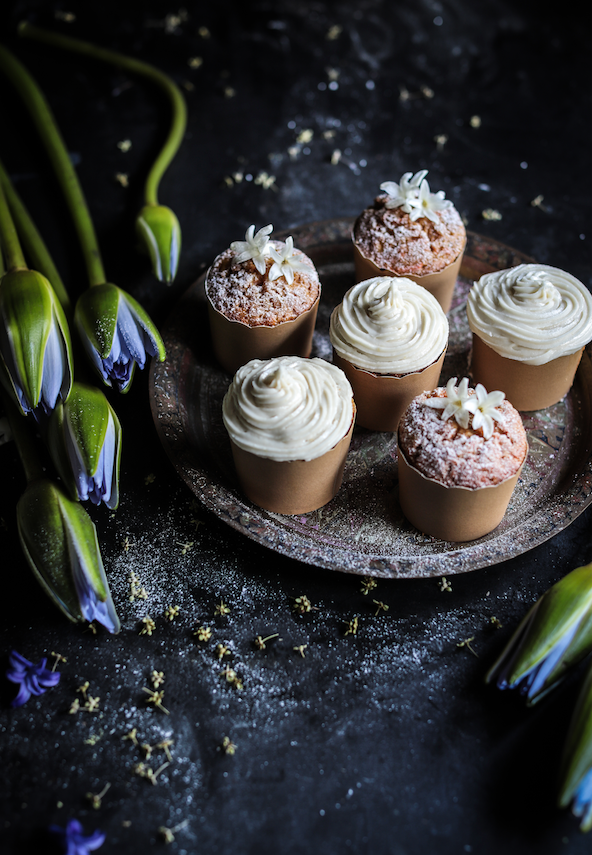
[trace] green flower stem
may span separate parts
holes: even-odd
[[[11,215],[7,199],[2,186],[0,186],[0,237],[8,270],[26,269],[27,267],[14,222]]]
[[[134,74],[141,75],[156,84],[165,94],[170,104],[172,114],[171,127],[167,138],[147,178],[144,193],[146,204],[158,205],[158,189],[161,178],[175,155],[182,141],[186,127],[187,115],[185,100],[179,88],[168,76],[149,64],[77,39],[45,31],[24,21],[19,27],[19,35],[82,54],[110,63]]]
[[[16,407],[4,389],[0,385],[0,398],[6,415],[9,421],[11,432],[17,448],[25,473],[27,484],[45,477],[45,473],[39,459],[27,420],[18,411]]]
[[[63,308],[69,323],[71,322],[72,309],[69,297],[63,282],[47,248],[40,234],[15,189],[1,161],[0,162],[0,186],[3,190],[16,226],[17,232],[28,254],[30,262],[34,268],[43,274],[50,282]]]
[[[105,282],[106,278],[95,231],[87,204],[66,147],[49,106],[43,94],[34,80],[22,64],[4,47],[0,45],[0,68],[11,81],[25,104],[47,151],[69,207],[82,248],[90,285],[97,285]]]

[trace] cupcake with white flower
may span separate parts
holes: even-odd
[[[426,178],[427,170],[421,170],[415,174],[405,173],[399,182],[387,181],[379,185],[383,193],[377,196],[373,205],[363,211],[354,225],[353,236],[357,282],[380,275],[398,276],[412,279],[432,293],[446,313],[450,307],[455,283],[459,273],[466,240],[466,231],[460,216],[450,200],[445,199],[444,191],[432,192]]]
[[[472,390],[466,377],[457,385],[457,378],[451,378],[445,387],[422,393],[413,400],[400,421],[398,431],[399,453],[399,499],[402,511],[410,522],[424,533],[443,540],[462,541],[477,539],[492,531],[502,521],[528,452],[528,443],[521,416],[500,391],[487,392],[480,383]]]
[[[214,350],[217,359],[228,372],[233,373],[242,365],[254,358],[265,359],[281,355],[309,356],[320,294],[319,277],[312,261],[305,253],[294,247],[292,236],[285,241],[271,240],[272,225],[268,225],[256,232],[253,224],[247,230],[243,241],[233,241],[228,249],[217,256],[207,273],[205,285]]]

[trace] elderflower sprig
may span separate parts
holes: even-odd
[[[305,263],[299,260],[295,255],[295,250],[293,244],[293,238],[290,236],[286,239],[284,248],[280,251],[276,250],[273,246],[270,246],[269,252],[274,262],[269,272],[268,276],[269,280],[274,281],[283,276],[288,284],[292,284],[294,280],[294,272],[305,272],[310,270],[309,266]]]
[[[172,209],[158,203],[158,188],[163,175],[180,147],[186,129],[187,113],[185,101],[179,88],[167,75],[149,64],[113,51],[97,47],[87,42],[61,35],[48,32],[24,22],[19,26],[19,35],[72,51],[106,62],[143,77],[156,85],[164,94],[168,101],[171,113],[171,121],[168,135],[148,175],[144,190],[145,203],[136,220],[136,231],[151,260],[153,271],[158,280],[170,284],[176,276],[181,248],[181,231],[179,222]]]
[[[244,241],[233,241],[230,246],[234,254],[233,259],[236,264],[244,263],[245,261],[252,260],[258,272],[263,275],[266,270],[266,260],[271,254],[269,240],[269,236],[273,230],[273,226],[270,224],[262,228],[255,234],[255,226],[252,224],[246,231]]]

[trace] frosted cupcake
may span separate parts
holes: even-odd
[[[446,387],[423,393],[414,399],[401,420],[398,433],[399,453],[399,499],[402,511],[410,522],[421,531],[434,537],[450,541],[463,541],[475,539],[489,533],[501,522],[527,455],[528,443],[520,415],[499,390],[488,394],[482,384],[471,390],[465,377],[457,387],[457,378],[451,378]]]
[[[279,357],[268,361],[252,360],[237,371],[223,401],[223,421],[228,432],[237,473],[243,492],[254,503],[268,510],[286,514],[306,513],[321,507],[333,498],[341,485],[344,465],[353,429],[355,410],[351,387],[344,373],[337,367],[319,358]]]
[[[501,387],[514,406],[521,410],[535,410],[550,406],[563,398],[571,387],[584,347],[592,338],[592,296],[583,284],[573,276],[557,268],[540,264],[522,264],[513,268],[484,275],[471,289],[467,303],[467,314],[473,337],[472,373],[475,380],[489,387]]]
[[[357,409],[357,424],[370,429],[395,432],[402,413],[417,394],[437,386],[447,345],[449,329],[446,315],[438,302],[430,293],[408,278],[376,277],[360,283],[349,289],[342,301],[333,311],[330,324],[330,337],[333,348],[333,362],[345,372],[352,386]]]
[[[218,361],[231,374],[252,358],[264,359],[280,355],[309,356],[320,294],[320,282],[313,262],[301,251],[294,247],[292,237],[288,237],[285,242],[270,240],[272,224],[256,232],[252,224],[247,230],[244,241],[235,241],[215,259],[207,274],[205,286],[214,351]]]
[[[353,235],[356,278],[358,282],[379,275],[400,276],[410,278],[424,287],[434,295],[446,313],[450,309],[455,282],[459,272],[466,241],[466,232],[461,217],[442,191],[431,193],[426,177],[427,169],[414,174],[405,172],[399,183],[388,181],[380,185],[383,194],[376,197],[374,205],[364,210],[354,225]]]

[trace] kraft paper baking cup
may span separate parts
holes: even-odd
[[[404,515],[417,529],[426,534],[445,541],[462,542],[477,539],[494,530],[500,523],[506,511],[510,498],[519,478],[523,463],[515,475],[494,486],[471,489],[460,487],[448,487],[423,475],[407,461],[404,453],[398,448],[399,502]]]
[[[344,467],[355,422],[355,404],[354,417],[347,433],[332,449],[314,460],[278,461],[256,455],[239,447],[231,440],[231,446],[236,470],[243,493],[255,504],[267,510],[284,514],[299,514],[311,512],[327,504],[337,494],[342,482]]]
[[[464,252],[464,248],[456,259],[445,268],[437,273],[420,276],[404,272],[399,273],[378,267],[375,263],[363,255],[354,242],[354,259],[356,278],[356,283],[378,276],[402,276],[410,279],[427,289],[439,302],[444,312],[448,312],[451,306],[453,293],[460,269]]]
[[[378,431],[396,431],[401,417],[413,399],[424,391],[431,391],[437,387],[446,351],[445,348],[438,360],[421,371],[400,377],[372,373],[357,367],[340,355],[333,349],[333,363],[344,371],[352,387],[357,410],[356,422],[359,426]]]
[[[226,371],[233,375],[244,364],[254,358],[265,360],[273,357],[289,355],[307,357],[311,354],[313,336],[320,295],[313,306],[296,319],[271,326],[260,325],[252,326],[239,322],[230,320],[213,307],[208,297],[208,310],[213,347],[216,358]]]
[[[555,404],[565,396],[571,387],[583,352],[583,348],[572,355],[562,356],[542,365],[530,365],[502,356],[486,344],[478,335],[474,333],[471,371],[475,383],[481,383],[488,391],[501,390],[516,409],[524,411],[539,410]]]

